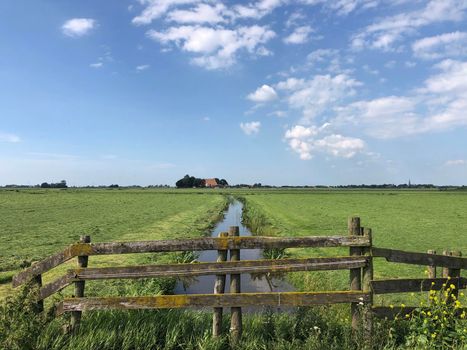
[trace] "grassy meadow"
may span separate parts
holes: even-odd
[[[90,234],[93,242],[141,240],[206,236],[227,205],[229,195],[245,202],[244,220],[257,235],[290,236],[347,234],[347,217],[361,216],[362,226],[373,228],[373,238],[375,246],[414,251],[457,249],[467,253],[467,192],[456,191],[368,190],[263,189],[187,190],[162,189],[102,190],[86,189],[38,190],[0,190],[0,299],[13,294],[9,283],[12,275],[32,262],[58,251],[78,239],[79,235]],[[84,312],[82,327],[77,335],[63,334],[62,329],[70,315],[56,319],[37,320],[19,298],[3,306],[6,311],[0,314],[0,346],[11,349],[231,349],[228,337],[211,340],[211,314],[197,311],[169,310],[122,312]],[[359,349],[363,338],[352,335],[348,320],[348,305],[303,309],[292,313],[270,313],[245,316],[245,337],[235,349]],[[86,295],[148,295],[160,292],[171,292],[175,280],[154,279],[138,281],[89,281],[86,286]],[[292,273],[288,278],[300,290],[348,289],[348,271]],[[173,254],[140,254],[90,257],[89,266],[118,265],[175,261],[189,261],[190,257]],[[422,277],[424,267],[387,263],[379,258],[375,263],[375,278]],[[374,349],[397,349],[402,349],[404,331],[396,331],[395,324],[383,325],[376,335],[381,338]],[[349,254],[347,249],[323,248],[319,249],[290,249],[285,252],[290,256],[302,257]],[[44,275],[45,283],[55,278],[76,262],[74,260]],[[399,302],[408,299],[407,295],[389,296],[375,299],[377,303]],[[227,313],[223,322],[227,334],[229,325]],[[63,294],[73,292],[70,286]]]
[[[425,252],[429,249],[434,249],[440,253],[445,249],[467,251],[467,192],[458,191],[384,190],[290,190],[257,192],[242,195],[246,203],[245,218],[256,234],[284,236],[324,235],[347,234],[347,217],[352,216],[360,216],[362,226],[372,228],[373,244],[378,247],[397,249],[419,252]],[[349,276],[343,271],[322,273],[298,274],[292,275],[292,279],[300,289],[346,288]],[[423,277],[425,268],[414,265],[388,263],[382,259],[375,259],[375,278]],[[348,255],[348,249],[321,248],[323,249],[290,249],[289,253],[295,256],[338,255]]]
[[[197,192],[185,193],[156,190],[42,190],[0,191],[0,250],[0,296],[7,294],[10,289],[10,277],[24,266],[59,251],[68,245],[78,240],[80,235],[90,234],[93,242],[144,240],[171,238],[195,237],[207,234],[210,228],[219,218],[227,202],[224,196]],[[130,263],[134,259],[146,259],[150,258],[141,254],[112,256],[91,257],[89,263],[93,266]],[[43,276],[46,282],[68,268],[66,264]],[[69,264],[77,264],[73,259]]]

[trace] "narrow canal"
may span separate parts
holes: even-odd
[[[241,292],[280,292],[293,291],[294,289],[290,284],[281,279],[265,275],[241,274]],[[239,226],[240,230],[240,236],[252,236],[250,230],[242,224],[242,218],[243,204],[239,201],[235,200],[229,206],[224,214],[224,218],[212,229],[211,237],[217,237],[220,232],[227,232],[230,226]],[[178,281],[174,294],[209,294],[213,293],[215,276],[201,276],[190,280]],[[241,260],[251,260],[264,259],[262,253],[262,249],[242,249],[240,253]],[[215,262],[217,259],[217,251],[202,251],[197,260],[200,262]],[[226,283],[226,292],[229,292],[230,278],[227,274]]]

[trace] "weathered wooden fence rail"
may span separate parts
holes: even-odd
[[[443,255],[436,255],[434,251],[421,253],[373,247],[372,242],[372,230],[360,227],[360,218],[349,218],[348,235],[334,236],[288,237],[238,237],[238,227],[231,227],[228,233],[220,233],[218,238],[205,238],[132,242],[90,243],[90,236],[83,236],[80,241],[24,270],[13,278],[13,286],[17,287],[31,280],[40,285],[38,303],[71,284],[75,286],[74,298],[66,298],[58,304],[57,313],[72,312],[72,329],[78,329],[82,311],[102,309],[140,309],[206,307],[213,307],[213,336],[221,335],[222,313],[224,307],[231,307],[231,335],[234,342],[242,336],[242,307],[257,306],[307,306],[346,303],[351,305],[352,326],[356,329],[362,321],[365,330],[371,337],[373,316],[391,317],[402,310],[381,306],[373,307],[373,296],[378,294],[416,292],[442,289],[448,281],[456,286],[457,290],[467,287],[467,279],[461,276],[461,270],[467,268],[467,258],[462,258],[460,252],[445,251]],[[169,295],[131,297],[85,297],[85,280],[125,279],[216,275],[213,294]],[[303,271],[322,271],[327,270],[349,270],[349,291],[241,293],[240,275],[246,273],[281,273]],[[148,253],[204,250],[218,250],[217,262],[208,262],[185,264],[170,264],[88,268],[88,257],[94,255]],[[301,248],[305,247],[349,247],[349,256],[267,260],[240,260],[241,249]],[[373,258],[384,258],[390,262],[428,266],[429,278],[373,280]],[[42,285],[42,274],[77,256],[78,266],[46,285]],[[225,278],[227,274],[231,275],[229,293],[225,292]],[[436,267],[443,267],[443,276],[436,279]],[[407,307],[404,312],[411,311],[413,307]]]

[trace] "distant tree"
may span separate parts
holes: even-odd
[[[218,183],[220,184],[218,185],[224,186],[228,186],[228,182],[224,179],[221,179]]]
[[[59,183],[53,184],[55,188],[66,188],[68,187],[66,181],[67,180],[61,180]]]
[[[197,188],[201,187],[205,187],[205,180],[200,178],[196,178],[187,174],[181,179],[176,182],[176,187],[179,188],[191,188],[195,187]]]
[[[112,184],[108,187],[111,188],[119,188],[119,185],[117,184]]]
[[[43,188],[50,188],[51,187],[49,183],[45,182],[41,183],[40,187]]]
[[[193,187],[197,187],[197,188],[201,187],[205,187],[205,180],[200,178],[195,178],[193,182]]]

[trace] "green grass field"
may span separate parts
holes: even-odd
[[[40,190],[0,191],[0,299],[11,294],[10,279],[21,267],[58,251],[78,239],[79,235],[91,234],[93,242],[195,237],[209,234],[211,227],[220,217],[230,195],[240,198],[246,202],[244,218],[256,234],[283,236],[325,235],[346,234],[347,217],[354,215],[361,217],[363,226],[372,228],[375,246],[423,252],[429,249],[442,250],[448,248],[467,251],[467,192],[411,191],[307,190],[151,190],[86,190],[68,189],[64,190]],[[191,311],[161,310],[150,312],[92,312],[84,314],[82,330],[75,336],[63,334],[62,327],[68,322],[66,317],[45,321],[37,318],[28,311],[30,303],[18,300],[1,305],[7,311],[0,313],[0,345],[9,349],[144,349],[230,349],[227,337],[214,342],[210,336],[210,313]],[[348,305],[298,310],[298,313],[276,313],[245,317],[245,336],[237,349],[357,349],[362,339],[351,335],[348,319]],[[89,281],[86,286],[86,295],[147,295],[172,290],[174,280],[154,279],[139,281]],[[327,271],[291,274],[290,279],[299,290],[348,289],[348,271]],[[90,266],[174,261],[180,258],[173,254],[140,254],[90,257]],[[423,267],[387,263],[379,259],[375,264],[376,278],[414,276],[423,276]],[[320,249],[291,249],[286,252],[295,256],[348,255],[347,249],[324,248]],[[46,283],[77,262],[73,260],[43,276]],[[376,299],[377,303],[398,301],[390,296]],[[381,342],[388,342],[387,332],[383,328]],[[399,340],[391,339],[401,345],[404,339],[398,334]],[[224,327],[227,332],[229,326],[226,314]],[[68,287],[63,294],[71,294],[72,288]]]
[[[159,190],[42,190],[0,191],[0,272],[0,297],[9,291],[9,279],[21,266],[40,259],[59,251],[68,245],[78,240],[81,234],[90,234],[93,242],[145,240],[169,238],[194,237],[207,234],[210,228],[219,218],[226,204],[226,198],[222,195],[193,192],[174,192]],[[89,262],[94,266],[113,263],[122,264],[138,257],[133,255],[119,256],[92,257]],[[63,266],[45,277],[46,281],[53,277],[67,267]]]
[[[445,249],[467,251],[467,192],[415,191],[401,190],[397,191],[381,190],[289,190],[287,191],[259,191],[242,195],[247,204],[246,216],[254,230],[264,235],[294,236],[347,234],[347,217],[352,216],[360,216],[362,226],[372,228],[374,246],[418,252],[425,252],[429,249],[435,249],[440,253]],[[328,272],[293,275],[291,278],[300,289],[346,288],[348,281],[348,274],[344,272]],[[388,263],[381,259],[375,259],[375,278],[423,277],[425,268],[413,265]],[[322,249],[311,249],[289,250],[292,254],[300,256],[309,256],[338,254],[347,255],[349,250],[324,248]]]

